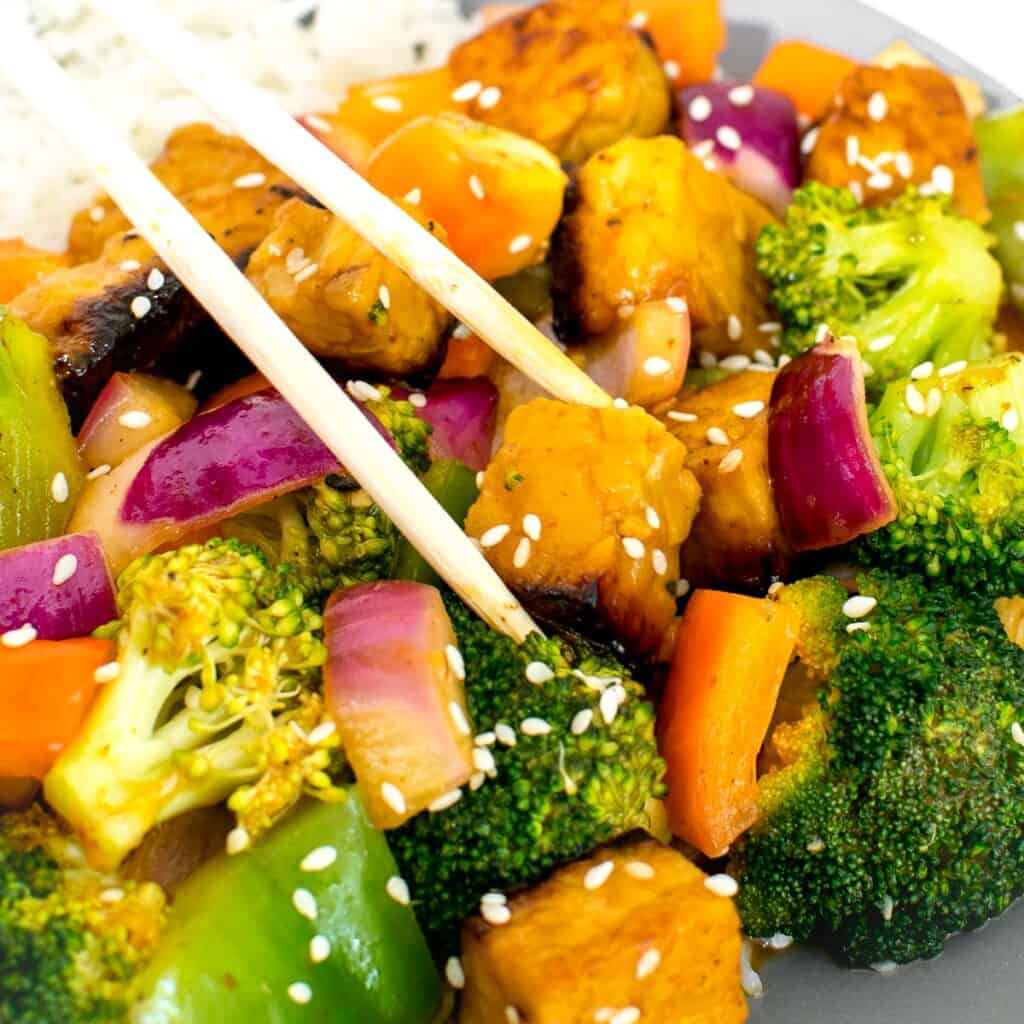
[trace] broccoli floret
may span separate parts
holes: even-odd
[[[763,819],[735,846],[731,870],[740,882],[739,907],[748,934],[786,933],[800,941],[817,940],[850,964],[902,963],[939,954],[948,935],[973,928],[1001,912],[1024,891],[1024,749],[1014,740],[1014,724],[1024,713],[1024,651],[1010,642],[990,602],[965,598],[946,584],[873,572],[858,578],[860,593],[879,602],[865,618],[852,620],[841,611],[848,592],[835,580],[818,576],[786,588],[779,599],[808,614],[798,649],[800,668],[821,686],[819,703],[800,718],[777,725],[766,746],[761,793]]]
[[[321,637],[322,619],[286,570],[273,570],[259,550],[233,541],[216,540],[138,559],[120,576],[118,588],[119,619],[109,631],[117,638],[117,664],[77,738],[62,754],[44,781],[47,800],[74,827],[97,864],[115,866],[155,824],[190,809],[230,799],[244,834],[252,835],[269,825],[306,791],[330,799],[341,793],[334,784],[336,738],[313,744],[306,737],[326,717],[317,687],[326,652]]]
[[[365,403],[366,409],[375,416],[395,441],[399,453],[407,464],[417,472],[424,472],[430,467],[429,443],[433,428],[416,414],[416,410],[408,400],[392,398],[389,387],[376,386],[381,397]]]
[[[555,866],[574,859],[606,841],[631,830],[649,828],[663,792],[664,765],[658,755],[654,735],[654,713],[641,688],[618,663],[579,644],[532,634],[521,647],[492,631],[453,596],[445,599],[465,663],[467,705],[479,731],[492,733],[499,722],[517,729],[514,746],[501,739],[486,748],[494,755],[495,771],[477,776],[455,805],[442,813],[423,813],[388,836],[403,877],[408,881],[422,929],[438,959],[456,950],[462,920],[478,910],[481,896],[492,889],[502,892],[535,882]],[[531,663],[548,667],[553,678],[540,683],[529,682],[525,671]],[[526,719],[542,720],[551,731],[520,729]]]
[[[810,348],[822,323],[836,336],[853,335],[872,374],[869,389],[909,373],[917,365],[931,359],[939,367],[958,361],[984,358],[988,353],[1002,288],[1001,269],[990,252],[991,239],[978,225],[951,212],[948,196],[923,197],[910,188],[902,198],[882,207],[861,207],[849,191],[811,183],[795,193],[784,224],[766,226],[757,240],[757,265],[773,286],[772,297],[785,325],[783,347],[793,355]]]
[[[898,519],[883,529],[867,536],[860,546],[864,557],[874,565],[949,579],[962,586],[996,594],[1016,594],[1024,583],[1024,355],[1013,353],[967,367],[958,373],[890,384],[869,421],[884,470],[898,502]]]
[[[0,1020],[12,1024],[95,1024],[122,1021],[131,1002],[130,983],[157,943],[164,920],[164,895],[157,885],[127,881],[87,869],[82,851],[41,808],[35,806],[27,811],[0,817]]]

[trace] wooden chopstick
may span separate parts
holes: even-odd
[[[152,173],[128,145],[89,104],[17,14],[0,6],[0,28],[7,52],[0,69],[18,91],[88,158],[99,181],[143,236],[190,291],[288,401],[440,575],[491,625],[519,641],[537,627],[484,557],[396,453],[198,223]]]
[[[568,402],[598,406],[610,405],[612,398],[486,282],[452,252],[297,123],[280,105],[226,69],[187,31],[147,0],[90,0],[93,7],[111,18],[127,38],[165,66],[184,87],[200,98],[258,152],[303,187],[411,277],[503,357],[554,396]]]

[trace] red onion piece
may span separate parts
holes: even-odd
[[[187,389],[176,383],[145,374],[117,372],[113,374],[97,398],[78,435],[79,452],[85,465],[91,470],[102,465],[116,466],[144,444],[177,428],[194,414],[198,402]]]
[[[19,628],[28,622],[42,639],[58,640],[89,635],[96,629],[117,617],[114,591],[99,537],[93,533],[76,533],[0,552],[0,632]]]
[[[775,501],[784,534],[796,551],[821,549],[841,545],[890,523],[898,514],[895,498],[884,474],[868,426],[862,362],[856,343],[830,338],[788,364],[777,375],[771,395],[768,429],[769,465]]]
[[[682,90],[679,94],[683,138],[689,147],[711,159],[740,188],[759,199],[779,214],[784,210],[794,189],[799,186],[801,178],[800,135],[796,108],[788,97],[771,89],[725,82],[709,82]]]
[[[454,632],[439,592],[429,585],[403,581],[389,581],[361,585],[336,592],[327,605],[324,629],[329,652],[324,674],[324,694],[373,821],[379,828],[393,828],[466,783],[474,771],[472,730],[467,713]]]

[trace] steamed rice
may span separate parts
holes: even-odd
[[[476,27],[460,16],[458,0],[160,0],[161,6],[207,42],[218,60],[277,97],[294,114],[333,108],[349,83],[442,63],[453,44]],[[109,116],[145,159],[155,156],[172,127],[195,120],[214,120],[199,101],[181,90],[157,65],[119,38],[108,22],[86,8],[85,0],[0,0],[23,8],[55,56],[76,79],[87,97]],[[0,238],[23,236],[36,245],[64,247],[71,215],[90,201],[97,188],[82,160],[20,98],[0,84],[0,121],[4,134],[0,155]]]

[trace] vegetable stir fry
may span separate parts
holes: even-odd
[[[988,115],[980,91],[900,43],[867,64],[796,39],[778,43],[749,83],[714,75],[726,25],[716,0],[549,0],[520,9],[501,5],[438,66],[355,85],[331,108],[304,112],[303,125],[482,276],[610,393],[604,409],[552,400],[380,253],[242,141],[204,123],[176,126],[152,168],[347,393],[543,628],[516,644],[477,617],[267,380],[255,373],[106,195],[75,216],[63,252],[0,240],[0,871],[0,1023],[11,1024],[294,1022],[518,1024],[739,1024],[766,989],[757,965],[792,942],[822,946],[845,965],[885,969],[940,954],[949,936],[979,927],[1024,893],[1024,332],[1024,109]]]

